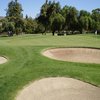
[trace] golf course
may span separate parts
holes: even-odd
[[[44,35],[38,34],[34,35],[22,35],[10,37],[3,37],[5,36],[0,37],[0,57],[3,57],[7,59],[6,63],[0,64],[0,100],[15,100],[15,98],[18,94],[18,92],[22,90],[24,87],[33,82],[37,80],[38,80],[51,77],[63,77],[76,79],[81,81],[92,85],[98,87],[100,87],[100,63],[95,64],[97,63],[81,62],[63,61],[52,59],[43,55],[42,52],[44,52],[46,50],[54,48],[88,48],[100,50],[100,37],[99,35],[89,34],[70,35],[64,36],[53,36],[50,34]]]

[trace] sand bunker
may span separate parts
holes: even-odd
[[[96,87],[78,80],[70,78],[59,77],[57,78],[48,78],[42,79],[38,81],[36,81],[23,89],[16,98],[15,100],[100,100],[100,88]]]
[[[45,50],[47,51],[43,52],[43,55],[48,57],[54,59],[65,61],[75,62],[90,63],[96,63],[100,64],[100,49],[96,49],[84,48],[57,48],[59,49],[55,49]]]
[[[0,64],[6,63],[7,61],[7,59],[3,57],[0,57]]]

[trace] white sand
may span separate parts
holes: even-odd
[[[65,61],[75,62],[90,63],[96,63],[100,64],[100,50],[99,49],[95,49],[83,48],[56,48],[58,49],[53,49],[47,50],[43,52],[43,55],[53,59]]]
[[[7,61],[7,59],[3,57],[0,57],[0,64],[6,63]]]
[[[57,78],[48,78],[42,79],[38,81],[36,81],[32,83],[28,86],[24,87],[25,88],[21,91],[20,91],[18,95],[15,99],[16,100],[100,100],[100,88],[96,87],[78,80],[70,78],[59,77]]]

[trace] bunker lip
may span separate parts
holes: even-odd
[[[53,77],[49,78],[45,78],[34,82],[27,86],[23,88],[23,90],[19,92],[19,93],[15,99],[16,100],[66,100],[66,97],[69,100],[99,100],[100,98],[100,88],[96,87],[84,82],[74,79],[70,78],[60,77],[52,78]]]
[[[7,59],[5,57],[1,56],[0,57],[0,64],[3,64],[7,62]]]
[[[45,56],[53,59],[64,61],[74,62],[87,63],[93,63],[100,64],[100,49],[90,48],[57,48],[53,49],[50,49],[46,50],[43,52],[41,53]]]

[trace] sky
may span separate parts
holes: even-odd
[[[75,7],[79,10],[86,10],[90,12],[94,9],[96,8],[100,8],[100,0],[56,0],[54,1],[59,1],[62,7],[66,5],[70,6],[74,6]],[[30,17],[34,18],[38,15],[36,14],[39,14],[41,6],[42,6],[45,1],[46,0],[18,0],[22,5],[22,7],[24,11],[23,10],[23,14],[25,17],[27,13],[28,16],[32,16]],[[0,0],[0,16],[5,16],[6,14],[5,8],[6,10],[7,8],[8,3],[12,0]],[[54,0],[50,0],[52,1]]]

